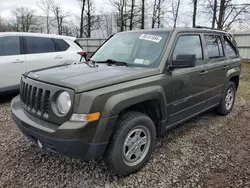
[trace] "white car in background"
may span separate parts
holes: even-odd
[[[45,68],[59,65],[67,63],[72,63],[79,62],[81,56],[77,53],[83,50],[82,49],[79,44],[74,37],[63,36],[55,35],[42,34],[30,33],[0,32],[0,93],[19,89],[19,85],[21,76],[24,73],[32,70]]]

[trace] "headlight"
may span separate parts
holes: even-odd
[[[70,97],[70,95],[66,92],[62,92],[57,98],[56,102],[56,106],[58,111],[61,115],[66,115],[70,110],[72,103]]]

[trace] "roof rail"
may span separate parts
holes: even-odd
[[[194,28],[207,29],[214,30],[223,31],[225,30],[214,28],[202,26],[195,26]]]

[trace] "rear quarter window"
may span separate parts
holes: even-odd
[[[76,40],[73,42],[82,49],[82,47],[78,41]]]
[[[232,43],[228,37],[224,36],[225,46],[225,51],[227,56],[230,57],[234,57],[238,56],[237,49],[237,47]]]
[[[54,42],[56,47],[56,51],[66,51],[70,46],[67,42],[62,39],[53,39]]]

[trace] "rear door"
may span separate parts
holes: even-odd
[[[203,75],[204,69],[204,56],[203,54],[201,36],[198,34],[180,34],[177,38],[172,54],[171,59],[174,61],[177,55],[196,55],[196,66],[188,68],[176,68],[170,72],[172,74],[167,78],[171,80],[166,87],[166,91],[168,103],[168,112],[169,116],[168,121],[168,125],[172,125],[177,123],[188,118],[204,109],[206,101],[206,97],[205,93],[206,89],[205,83]]]
[[[207,108],[217,104],[220,102],[221,96],[223,89],[225,81],[226,76],[227,60],[225,56],[225,55],[222,43],[222,38],[221,34],[204,34],[205,48],[206,70],[206,74],[204,74],[204,77],[207,88],[206,87],[207,102],[206,106]]]
[[[21,76],[26,70],[25,57],[22,53],[21,43],[20,38],[19,36],[2,36],[4,37],[0,37],[0,91],[2,91],[16,89],[19,87],[20,80]]]
[[[54,42],[51,38],[39,37],[35,37],[25,36],[24,38],[26,53],[25,55],[27,64],[27,69],[28,71],[59,65],[65,63],[65,57],[62,52],[59,52]]]

